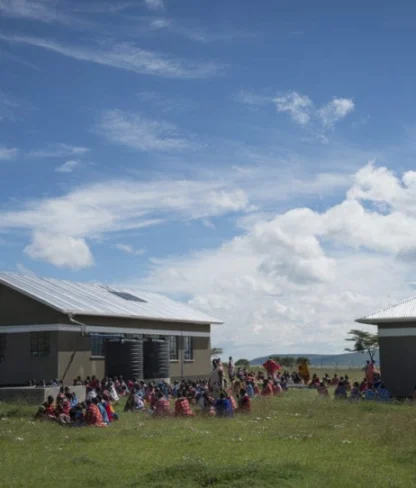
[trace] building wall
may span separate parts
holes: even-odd
[[[6,345],[4,359],[0,364],[0,386],[9,385],[13,386],[18,385],[26,385],[30,379],[35,379],[39,381],[43,379],[48,380],[58,377],[58,356],[57,352],[58,332],[50,332],[50,354],[46,357],[31,357],[30,352],[30,333],[6,334]]]
[[[380,365],[383,382],[393,396],[401,397],[412,396],[416,382],[416,336],[408,336],[404,335],[399,337],[379,337],[380,353]],[[416,323],[395,323],[379,325],[379,334],[382,329],[389,329],[402,330],[405,335],[406,328],[412,328],[416,327]]]
[[[70,384],[78,374],[82,377],[94,375],[102,378],[105,374],[105,365],[103,359],[91,359],[91,348],[89,336],[83,337],[79,332],[51,332],[51,348],[49,356],[45,358],[30,358],[30,333],[7,334],[7,343],[4,361],[0,363],[0,385],[25,385],[30,378],[49,380],[55,378],[59,378]],[[68,317],[31,298],[0,284],[0,326],[48,324],[71,324]],[[178,332],[183,330],[210,333],[210,325],[206,324],[178,323],[134,319],[76,315],[76,319],[84,324],[92,326],[101,326],[150,329],[163,331],[170,330]],[[181,368],[181,358],[183,358],[183,341],[179,340],[179,362],[171,362],[171,379],[207,377],[211,370],[210,363],[210,343],[209,338],[193,337],[194,357],[192,361],[185,362]]]
[[[210,342],[209,338],[203,338],[193,337],[193,361],[184,361],[184,357],[183,340],[179,340],[179,361],[171,361],[170,366],[170,376],[171,380],[178,380],[182,378],[190,379],[207,378],[211,372],[210,353]],[[182,360],[183,362],[183,371],[182,368]]]
[[[17,325],[62,323],[63,318],[65,316],[42,304],[3,285],[0,285],[0,326]]]
[[[89,336],[82,336],[81,333],[67,332],[59,332],[58,347],[58,376],[66,383],[71,384],[74,378],[81,375],[81,378],[94,375],[102,379],[105,375],[105,363],[104,359],[91,359],[91,345]]]

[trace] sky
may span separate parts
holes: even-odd
[[[166,294],[225,322],[212,328],[212,346],[224,348],[224,355],[249,358],[274,353],[336,353],[344,350],[346,333],[357,325],[354,320],[415,294],[416,230],[416,131],[414,101],[416,66],[413,62],[415,2],[376,1],[339,3],[327,0],[308,1],[190,0],[0,0],[0,269],[76,281],[99,281],[133,291],[150,290]]]

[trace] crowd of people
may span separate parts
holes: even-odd
[[[227,369],[218,358],[212,361],[212,371],[209,379],[175,381],[171,384],[164,381],[157,383],[138,380],[126,380],[121,376],[100,380],[94,376],[83,379],[79,377],[73,380],[73,386],[83,386],[87,389],[85,401],[80,402],[69,387],[64,387],[61,382],[56,382],[60,389],[56,399],[50,396],[37,412],[36,418],[56,421],[63,425],[104,427],[119,419],[115,409],[124,397],[124,412],[144,412],[155,417],[194,417],[197,413],[211,417],[232,417],[235,413],[247,414],[251,412],[253,398],[281,395],[290,388],[295,386],[316,389],[319,396],[328,397],[330,387],[334,387],[334,399],[340,399],[389,401],[390,395],[382,382],[374,361],[368,361],[364,372],[365,378],[360,382],[352,383],[347,375],[338,377],[337,373],[330,377],[327,373],[320,379],[316,374],[310,375],[307,361],[298,366],[298,370],[293,372],[284,371],[282,367],[270,357],[263,365],[264,370],[253,371],[247,368],[240,367],[236,368],[230,356]]]

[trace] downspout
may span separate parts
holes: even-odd
[[[69,321],[73,323],[80,326],[81,328],[81,332],[82,336],[85,336],[86,334],[87,325],[83,323],[78,321],[73,318],[74,316],[73,314],[69,313],[68,315]]]

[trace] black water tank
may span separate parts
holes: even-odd
[[[168,340],[147,338],[143,343],[143,367],[144,379],[169,378],[170,374],[170,368],[169,345]]]
[[[126,380],[143,379],[143,342],[141,338],[136,340],[107,340],[106,344],[105,361],[105,366],[106,376],[112,377],[121,375]]]

